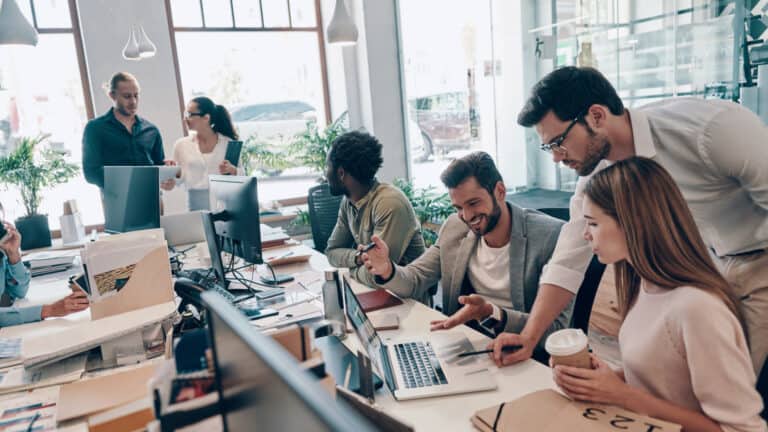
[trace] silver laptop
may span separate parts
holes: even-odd
[[[346,305],[346,313],[374,366],[383,377],[387,386],[397,400],[417,399],[497,389],[497,384],[487,368],[487,358],[483,356],[471,356],[459,359],[458,354],[474,349],[470,341],[460,330],[431,333],[427,338],[408,338],[385,345],[360,305],[345,275],[343,279]]]
[[[174,214],[160,216],[160,225],[164,232],[168,245],[173,247],[204,242],[206,240],[203,228],[201,212],[197,211]]]

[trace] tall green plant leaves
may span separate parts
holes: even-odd
[[[315,123],[308,123],[306,131],[296,135],[295,139],[291,144],[289,148],[289,153],[295,160],[297,165],[306,166],[316,172],[321,173],[321,179],[325,181],[324,175],[327,157],[334,139],[347,131],[344,125],[346,121],[346,112],[327,127],[321,131]]]
[[[48,147],[38,151],[38,146],[51,135],[42,134],[35,137],[19,137],[17,147],[9,154],[0,158],[0,180],[7,185],[13,185],[19,189],[27,215],[37,215],[42,198],[41,193],[43,189],[64,183],[76,176],[79,169],[78,165],[67,162],[62,154]]]

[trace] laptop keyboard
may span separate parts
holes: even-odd
[[[433,350],[430,342],[411,342],[407,343],[395,344],[394,347],[398,362],[399,367],[406,384],[406,388],[414,388],[427,387],[447,384],[447,379]]]

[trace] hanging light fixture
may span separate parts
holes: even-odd
[[[128,40],[123,50],[122,54],[124,59],[129,60],[140,60],[140,54],[139,47],[136,36],[136,31],[133,25],[129,28],[129,35]]]
[[[15,0],[2,0],[2,6],[0,6],[0,45],[5,44],[15,44],[36,46],[38,42],[38,34],[34,27],[30,24],[24,16]]]
[[[138,25],[138,44],[139,56],[142,58],[148,58],[153,57],[156,53],[156,47],[151,41],[148,37],[142,25]]]
[[[356,43],[358,36],[358,30],[353,20],[347,11],[344,0],[336,0],[335,10],[332,19],[327,28],[327,35],[329,43],[341,45],[351,45]]]

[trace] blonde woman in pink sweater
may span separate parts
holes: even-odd
[[[558,366],[552,372],[559,387],[573,399],[613,404],[629,410],[682,425],[684,431],[767,431],[766,424],[759,416],[764,404],[755,388],[756,380],[738,310],[730,297],[728,284],[714,266],[686,203],[670,174],[652,159],[636,157],[621,161],[594,175],[585,187],[584,216],[588,225],[584,234],[601,262],[614,265],[618,301],[623,320],[619,335],[623,369],[615,372],[595,356],[592,370]]]

